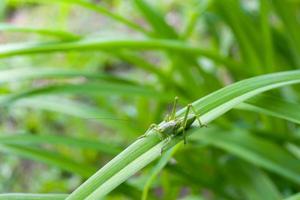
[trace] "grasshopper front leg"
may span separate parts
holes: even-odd
[[[149,131],[154,129],[158,129],[158,125],[156,124],[151,124],[147,130],[146,130],[145,134],[142,135],[137,138],[137,140],[141,139],[146,137]]]

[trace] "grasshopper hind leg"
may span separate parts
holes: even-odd
[[[188,117],[190,112],[193,112],[194,116],[195,114],[196,119],[198,122],[200,127],[207,127],[207,125],[202,123],[200,119],[200,116],[196,111],[193,105],[192,104],[188,104],[184,117],[183,121],[182,122],[183,132],[183,136],[184,144],[188,143],[187,142],[186,137],[186,132],[185,130],[187,125]]]
[[[196,111],[196,110],[192,104],[190,104],[191,111],[193,112],[196,117],[196,119],[198,122],[200,127],[207,127],[207,125],[201,122],[200,117],[200,116]]]
[[[182,133],[183,137],[184,143],[185,144],[187,143],[186,138],[186,131],[185,131],[187,124],[188,116],[192,105],[190,103],[187,107],[184,117],[184,118],[181,125],[183,128],[183,135]]]

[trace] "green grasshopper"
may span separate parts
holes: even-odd
[[[207,126],[203,124],[202,124],[199,116],[195,110],[192,104],[188,105],[183,118],[180,118],[176,117],[176,110],[178,99],[178,97],[175,97],[174,104],[170,115],[167,115],[163,122],[162,123],[158,125],[156,124],[152,124],[146,132],[145,134],[138,138],[139,139],[147,136],[147,132],[148,133],[153,130],[158,133],[161,139],[161,140],[165,140],[166,145],[173,137],[177,136],[182,133],[183,138],[184,140],[184,144],[186,144],[186,130],[189,129],[196,119],[198,122],[200,127]],[[190,112],[194,112],[191,115]]]

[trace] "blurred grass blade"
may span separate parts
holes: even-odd
[[[296,145],[292,143],[287,143],[285,146],[288,151],[297,158],[300,159],[300,148],[299,144],[297,145]],[[297,139],[299,139],[298,137]]]
[[[142,50],[172,50],[188,54],[192,54],[209,58],[218,63],[220,63],[233,68],[237,68],[241,67],[237,62],[230,59],[222,56],[213,51],[191,46],[183,42],[171,40],[161,39],[119,39],[107,39],[86,39],[75,41],[69,42],[35,43],[27,43],[9,44],[0,46],[0,58],[13,56],[20,55],[35,54],[44,53],[59,52],[74,51],[92,51],[121,49]]]
[[[300,105],[296,103],[290,102],[287,101],[274,96],[264,95],[259,95],[246,101],[246,103],[243,103],[236,107],[237,108],[239,109],[252,111],[268,115],[275,117],[280,118],[296,123],[300,124]]]
[[[185,27],[182,34],[181,33],[181,38],[185,39],[189,38],[191,34],[192,34],[196,27],[197,22],[199,17],[205,12],[212,2],[212,0],[203,0],[205,1],[198,2],[197,6],[194,7],[188,19]]]
[[[266,0],[262,0],[258,3],[260,3],[260,9],[261,29],[262,34],[261,34],[263,39],[261,40],[263,43],[264,49],[263,47],[264,57],[264,63],[267,69],[266,71],[270,72],[273,68],[274,70],[274,60],[273,62],[274,56],[274,52],[272,41],[273,38],[272,37],[271,29],[269,21],[270,9],[270,1]]]
[[[290,1],[284,2],[280,0],[272,0],[272,3],[276,10],[276,11],[283,23],[284,28],[287,29],[286,34],[286,35],[288,39],[288,44],[291,50],[292,50],[292,54],[298,66],[300,66],[300,53],[299,55],[300,49],[300,39],[299,34],[300,28],[300,21],[295,17],[295,13],[299,12],[296,9],[297,7],[295,2]]]
[[[103,73],[98,73],[85,71],[68,69],[46,68],[15,68],[11,69],[4,69],[0,70],[0,83],[4,83],[8,82],[26,80],[35,79],[56,78],[54,79],[63,78],[82,78],[93,79],[103,81],[122,83],[132,84],[133,82],[128,80],[107,74]]]
[[[172,98],[172,95],[167,93],[163,93],[156,91],[149,87],[136,85],[127,84],[107,83],[102,82],[98,83],[92,83],[72,84],[68,84],[52,85],[36,89],[32,89],[23,92],[10,94],[6,96],[2,96],[0,99],[0,104],[5,105],[10,104],[14,102],[23,98],[38,96],[53,94],[55,95],[60,94],[66,95],[67,94],[96,95],[94,96],[107,95],[112,95],[132,97],[137,96],[151,97],[151,98],[163,100],[167,100]]]
[[[0,151],[6,153],[11,154],[15,154],[29,159],[36,160],[36,161],[51,165],[56,166],[66,171],[74,173],[86,178],[90,176],[96,169],[90,165],[78,163],[71,159],[61,155],[56,152],[52,152],[44,150],[40,148],[36,148],[28,147],[20,145],[7,145],[1,144],[0,147]]]
[[[81,36],[71,33],[59,30],[49,29],[38,28],[32,27],[24,27],[12,25],[10,24],[0,23],[0,31],[3,32],[15,32],[30,33],[42,35],[55,37],[59,39],[66,40],[77,40],[81,38]]]
[[[165,141],[161,141],[154,130],[150,130],[149,135],[142,139],[136,141],[108,163],[92,176],[72,193],[70,195],[66,200],[73,200],[86,198],[89,199],[99,199],[107,194],[117,186],[126,180],[132,175],[151,162],[159,156]],[[201,116],[202,123],[206,124],[220,116],[240,103],[256,95],[269,90],[287,85],[300,83],[300,70],[284,72],[260,76],[241,81],[228,86],[200,99],[193,103],[196,109]],[[297,177],[300,167],[298,168],[293,165],[287,165],[291,171],[272,166],[268,163],[264,163],[264,167],[269,167],[276,172],[285,176],[296,182],[300,181],[300,177]],[[181,135],[172,139],[168,145],[170,147],[182,140]],[[186,108],[184,108],[177,112],[177,117],[183,116]],[[293,159],[288,156],[288,161]],[[285,156],[285,152],[281,154]],[[187,134],[191,133],[189,130]]]
[[[214,146],[222,149],[247,161],[252,163],[257,166],[263,167],[265,169],[287,178],[295,183],[300,184],[300,160],[297,159],[277,145],[265,139],[256,137],[251,135],[246,132],[241,130],[237,130],[232,133],[227,133],[219,131],[201,134],[201,133],[197,135],[199,140]]]
[[[138,8],[148,22],[152,27],[154,31],[156,36],[162,38],[176,38],[178,37],[176,31],[169,25],[165,22],[164,18],[161,14],[157,12],[157,10],[153,8],[147,3],[143,0],[134,0]]]
[[[245,198],[249,200],[253,199],[258,200],[282,200],[280,193],[277,189],[275,185],[267,175],[260,170],[254,166],[236,159],[231,159],[226,164],[226,169],[227,175],[233,184],[235,189],[237,189],[243,193]]]
[[[124,17],[112,12],[109,10],[101,6],[91,3],[87,1],[81,0],[50,0],[52,1],[44,0],[8,0],[6,1],[15,2],[28,2],[45,3],[49,3],[51,4],[56,3],[54,4],[60,3],[64,3],[73,5],[77,5],[96,12],[108,17],[125,25],[133,29],[142,33],[147,34],[147,31],[146,31],[140,26],[135,23],[128,20]]]
[[[21,193],[9,193],[5,194],[0,194],[0,200],[64,200],[67,196],[67,194],[39,194]]]
[[[41,97],[28,98],[17,101],[16,103],[12,105],[12,108],[19,107],[38,109],[56,112],[82,118],[86,120],[95,120],[100,122],[104,124],[109,127],[120,130],[123,132],[132,134],[137,132],[137,126],[135,126],[125,119],[123,120],[127,123],[122,123],[122,121],[118,121],[119,118],[113,113],[105,109],[100,108],[73,101],[59,97],[52,96],[47,98]]]
[[[243,58],[250,68],[249,72],[253,72],[257,74],[263,71],[262,70],[259,55],[258,53],[260,49],[256,47],[258,42],[257,37],[258,34],[256,34],[257,30],[253,23],[245,13],[244,9],[242,9],[238,1],[234,0],[218,0],[214,4],[218,11],[218,13],[231,29],[234,35],[238,42],[241,53]]]
[[[144,187],[141,200],[147,200],[148,196],[149,188],[150,190],[151,185],[155,179],[158,175],[161,170],[167,165],[169,161],[179,148],[180,146],[179,144],[177,145],[171,149],[164,153],[157,163],[150,172],[147,178],[147,180],[145,184],[144,183]]]
[[[120,147],[117,146],[111,143],[106,143],[102,141],[89,140],[81,138],[75,138],[63,136],[49,135],[43,135],[23,134],[17,134],[13,135],[1,135],[0,138],[0,144],[9,144],[24,145],[28,145],[33,146],[31,145],[50,144],[58,144],[66,146],[77,148],[90,149],[98,151],[102,153],[108,154],[111,155],[115,155],[121,151]]]
[[[296,193],[298,194],[295,194],[289,197],[284,199],[285,200],[300,200],[300,193]]]

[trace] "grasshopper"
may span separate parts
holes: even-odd
[[[184,144],[186,144],[186,130],[188,130],[194,122],[196,120],[197,120],[200,127],[207,126],[203,124],[202,124],[199,116],[195,110],[192,104],[188,104],[188,105],[183,118],[180,118],[176,117],[176,110],[178,99],[178,97],[175,97],[175,98],[172,110],[170,115],[167,115],[162,123],[158,125],[156,124],[152,124],[149,128],[144,135],[140,136],[138,139],[145,137],[146,137],[148,132],[153,130],[157,133],[158,133],[161,140],[165,140],[165,144],[166,144],[174,137],[180,134],[182,134],[184,140]],[[162,150],[163,151],[164,150],[164,146]],[[192,114],[189,113],[192,112]]]

